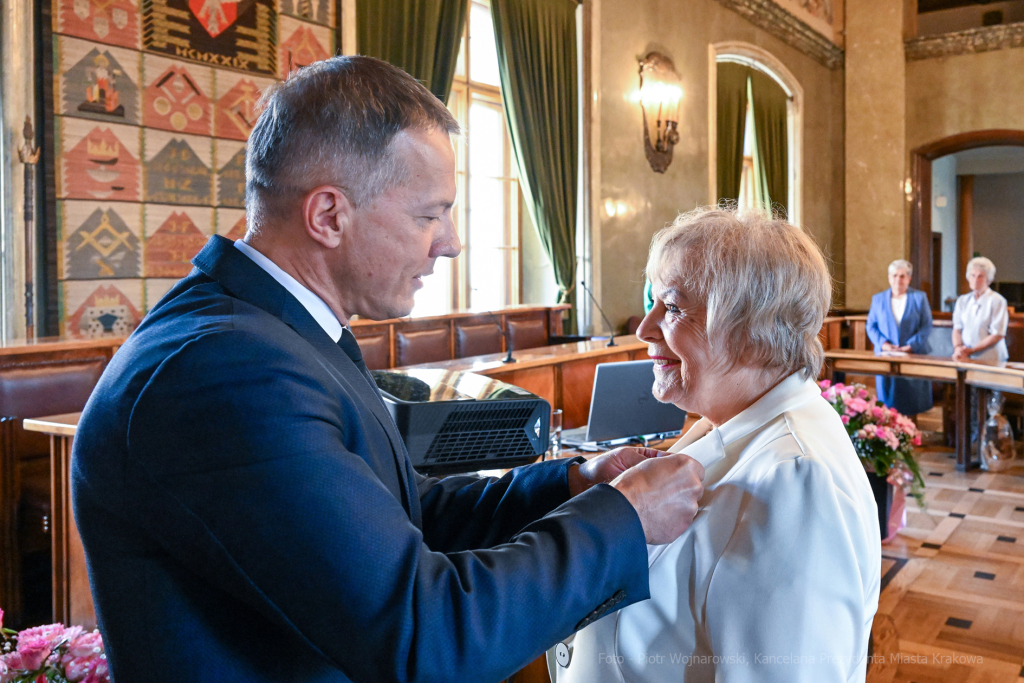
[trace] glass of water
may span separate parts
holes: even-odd
[[[549,446],[548,453],[551,458],[555,458],[559,456],[561,449],[563,418],[563,411],[560,409],[554,409],[551,414],[549,428]]]

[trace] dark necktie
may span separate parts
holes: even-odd
[[[337,344],[346,354],[361,370],[365,370],[366,366],[363,360],[362,354],[354,335],[350,330],[343,328],[341,336]]]

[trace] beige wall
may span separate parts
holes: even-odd
[[[906,142],[908,150],[954,134],[978,130],[999,128],[1024,129],[1024,107],[1020,101],[1024,89],[1024,49],[1005,49],[984,53],[909,62],[906,66]]]
[[[708,202],[708,98],[709,44],[725,41],[743,41],[762,47],[781,61],[802,85],[805,95],[803,151],[803,224],[832,259],[838,278],[842,279],[844,246],[843,219],[843,70],[831,71],[711,0],[600,0],[600,184],[598,202],[600,276],[598,280],[603,309],[616,326],[632,315],[642,315],[642,273],[651,236],[674,219],[677,214]],[[681,140],[675,149],[673,162],[664,175],[652,171],[644,155],[640,106],[629,98],[638,88],[637,57],[655,48],[673,58],[685,92],[680,125]],[[610,201],[613,207],[621,203],[624,213],[610,217],[603,207]]]
[[[887,287],[886,266],[893,260],[907,255],[904,182],[905,160],[905,62],[903,40],[903,3],[897,0],[860,0],[846,4],[846,127],[846,248],[847,266],[846,305],[851,308],[868,308],[871,295]]]

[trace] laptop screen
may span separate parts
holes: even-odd
[[[659,402],[653,395],[654,373],[652,359],[600,364],[596,367],[586,438],[586,442],[600,442],[642,435],[659,434],[682,430],[686,417],[686,412],[673,405]]]

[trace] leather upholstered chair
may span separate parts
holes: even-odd
[[[461,358],[502,352],[503,333],[496,323],[491,321],[482,324],[464,325],[455,324],[455,358]]]
[[[95,356],[81,359],[26,361],[0,368],[0,475],[0,602],[5,610],[5,626],[16,627],[51,622],[51,549],[46,520],[50,514],[50,444],[47,435],[24,431],[21,419],[81,411],[107,363],[108,358]]]
[[[447,324],[443,327],[417,330],[396,330],[396,366],[403,366],[447,360],[452,358],[450,329]]]
[[[508,318],[508,325],[509,335],[513,350],[520,350],[539,347],[548,345],[548,333],[546,321],[542,318]]]
[[[357,335],[357,340],[365,362],[369,370],[380,370],[390,368],[390,341],[386,330],[383,334]]]

